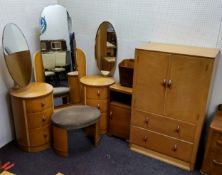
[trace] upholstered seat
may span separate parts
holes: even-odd
[[[73,106],[67,107],[59,111],[54,113],[52,117],[53,131],[53,145],[55,152],[59,155],[63,156],[67,156],[68,154],[68,130],[79,129],[84,128],[85,132],[87,136],[93,136],[93,141],[96,146],[99,142],[100,138],[99,127],[99,118],[101,114],[99,110],[95,107],[84,105],[75,105],[77,106]]]
[[[52,118],[52,121],[54,125],[62,128],[66,128],[67,130],[74,129],[78,129],[87,127],[96,123],[100,116],[100,111],[95,107],[93,107],[85,105],[76,105],[78,106],[73,106],[65,108],[65,110],[62,110],[54,114]]]

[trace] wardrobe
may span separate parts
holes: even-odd
[[[133,89],[132,112],[130,130],[130,148],[135,151],[152,157],[191,171],[194,167],[202,128],[205,117],[209,93],[215,65],[216,58],[220,50],[211,48],[201,48],[189,46],[155,43],[149,43],[135,49],[135,55],[134,80]]]

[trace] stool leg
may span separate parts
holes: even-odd
[[[57,127],[55,126],[53,126],[53,146],[56,153],[61,156],[68,156],[68,131],[66,129]]]
[[[86,128],[84,128],[84,133],[85,131],[86,136],[92,138],[92,141],[95,145],[96,147],[99,143],[100,139],[100,137],[99,122],[99,120],[97,123]]]

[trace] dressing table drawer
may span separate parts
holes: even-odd
[[[53,112],[53,108],[48,108],[50,109],[47,109],[42,112],[36,113],[32,113],[27,115],[28,124],[28,128],[31,129],[39,128],[46,125],[49,125],[51,121],[51,116]]]
[[[30,130],[29,136],[30,142],[30,146],[34,147],[36,146],[40,146],[46,144],[50,142],[50,136],[51,130],[50,132],[50,127],[48,124],[48,126],[41,128]]]
[[[86,86],[86,98],[89,99],[107,99],[108,97],[108,88],[106,87],[90,87]]]
[[[165,155],[169,156],[185,161],[190,161],[193,149],[193,145],[192,143],[184,142],[180,140],[172,138],[173,137],[168,137],[165,135],[164,135],[154,132],[140,128],[136,127],[131,127],[131,140],[130,142],[137,145],[148,148],[149,149]]]
[[[87,99],[86,102],[87,105],[93,106],[98,108],[101,112],[102,113],[109,111],[108,110],[108,101],[106,100],[95,100]]]
[[[28,113],[32,113],[39,112],[43,110],[53,106],[52,94],[49,94],[49,95],[37,98],[27,99],[26,102],[26,109]]]
[[[164,134],[183,140],[191,142],[195,141],[194,140],[195,129],[195,125],[187,123],[173,119],[148,113],[143,112],[135,110],[133,113],[131,121],[131,124],[137,126]],[[161,123],[165,124],[164,125],[164,126],[160,124]]]

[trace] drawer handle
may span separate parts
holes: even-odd
[[[42,101],[41,106],[42,107],[46,106],[45,105]]]
[[[144,122],[145,122],[146,125],[150,124],[149,123],[149,117],[146,117]]]
[[[167,85],[170,89],[172,85],[172,80],[168,80]]]
[[[43,115],[42,121],[45,122],[46,120],[46,119]]]
[[[213,160],[213,162],[215,165],[222,166],[222,163],[215,160]]]
[[[167,80],[165,78],[162,83],[162,84],[166,89],[167,84]]]
[[[100,104],[97,104],[97,108],[100,109]]]
[[[49,136],[46,134],[43,135],[45,139],[46,138]]]
[[[144,136],[143,139],[144,142],[147,142],[148,141],[148,137],[146,136]]]
[[[179,133],[180,131],[180,126],[178,125],[176,129],[176,132]]]
[[[175,144],[172,149],[172,151],[176,152],[177,150],[177,145]]]
[[[97,96],[100,96],[100,91],[98,89],[97,94]]]
[[[222,141],[221,140],[217,140],[216,143],[218,146],[222,146]]]
[[[110,111],[110,120],[112,120],[112,115],[113,115],[112,111]]]

